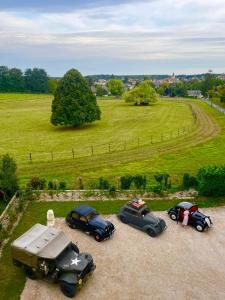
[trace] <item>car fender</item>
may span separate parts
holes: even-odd
[[[147,231],[149,229],[153,229],[155,232],[155,229],[153,225],[147,224],[149,225],[146,225],[142,227],[143,231]]]
[[[101,238],[104,234],[104,233],[101,229],[96,229],[95,231],[94,229],[94,234],[98,234]]]
[[[61,275],[58,279],[59,281],[63,281],[70,284],[76,284],[78,280],[77,279],[77,275],[73,273],[65,273]]]

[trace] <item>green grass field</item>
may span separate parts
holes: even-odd
[[[102,120],[90,125],[75,129],[69,128],[56,128],[49,123],[52,95],[6,94],[0,94],[1,141],[0,148],[0,154],[7,153],[12,154],[18,164],[18,173],[23,185],[29,177],[35,175],[44,177],[48,180],[53,179],[65,180],[72,187],[77,176],[81,176],[85,179],[96,178],[102,176],[110,178],[127,174],[150,174],[157,171],[166,171],[172,174],[182,174],[187,171],[194,173],[200,166],[212,163],[225,163],[225,116],[197,100],[161,100],[155,105],[147,107],[137,107],[128,105],[119,100],[98,100],[102,113]],[[197,117],[197,123],[193,124],[194,119],[192,109]],[[33,162],[29,164],[29,153],[32,153]],[[182,131],[184,126],[191,126],[188,131]],[[95,154],[91,157],[91,145]],[[74,151],[74,160],[72,156],[72,147]],[[153,139],[153,145],[151,141],[151,135]],[[51,155],[53,151],[53,162]]]
[[[5,247],[3,251],[2,256],[0,259],[0,299],[4,299],[15,300],[20,299],[20,295],[24,287],[25,281],[25,277],[22,269],[16,267],[12,264],[10,246],[11,241],[15,239],[22,234],[32,226],[37,223],[45,224],[46,220],[46,211],[50,208],[54,210],[56,217],[65,217],[69,210],[78,204],[69,201],[67,202],[31,202],[22,219],[14,231],[9,243]],[[90,205],[97,209],[102,214],[116,214],[121,206],[127,202],[125,201],[115,200],[117,201],[100,201],[82,202],[82,204]],[[164,200],[146,201],[152,210],[165,210],[179,202],[176,198],[176,200]],[[204,198],[194,201],[201,207],[211,207],[225,204],[225,199],[202,199]],[[166,212],[165,214],[165,221],[166,219]]]

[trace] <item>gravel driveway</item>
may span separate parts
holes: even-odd
[[[225,300],[225,207],[202,210],[207,214],[211,215],[214,225],[208,232],[200,233],[189,227],[183,228],[181,224],[177,224],[169,219],[165,212],[158,212],[157,215],[162,217],[166,220],[168,228],[162,235],[154,239],[149,237],[144,233],[120,222],[115,215],[106,217],[116,225],[116,231],[113,238],[98,244],[94,239],[79,231],[68,228],[63,219],[57,219],[57,227],[61,228],[74,242],[78,241],[79,249],[92,254],[97,267],[92,276],[85,284],[80,292],[76,295],[75,299],[80,300],[125,300],[178,299],[206,299]],[[21,296],[21,300],[56,300],[68,299],[61,292],[59,286],[42,281],[27,280],[26,284]]]

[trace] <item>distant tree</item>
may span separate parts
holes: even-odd
[[[211,73],[207,73],[205,76],[204,80],[202,81],[201,88],[202,93],[204,96],[208,96],[208,93],[209,91],[214,89],[215,83],[215,79],[216,81],[215,75],[214,75]]]
[[[60,81],[55,93],[55,95],[52,104],[52,110],[51,123],[56,126],[58,125],[75,127],[86,123],[90,123],[96,120],[99,120],[101,113],[96,101],[96,98],[92,92],[85,78],[75,69],[69,70]]]
[[[18,184],[18,180],[16,172],[17,168],[16,164],[13,158],[11,157],[7,154],[4,154],[0,162],[0,190],[5,194],[6,198],[10,198],[18,189],[19,188]]]
[[[187,95],[187,89],[185,85],[185,83],[181,82],[177,82],[179,83],[171,84],[169,87],[167,93],[168,91],[169,96],[174,97],[186,97]]]
[[[58,80],[50,78],[48,80],[48,91],[49,93],[54,94],[57,88],[58,84]]]
[[[94,87],[96,87],[96,94],[97,96],[101,96],[108,95],[108,91],[106,87],[101,86],[101,85],[98,84]]]
[[[152,86],[150,81],[148,80],[147,80],[140,83],[135,87],[131,90],[123,94],[123,98],[126,102],[130,102],[135,104],[136,105],[148,105],[148,104],[157,102],[157,95],[155,90]]]
[[[217,88],[217,92],[221,102],[225,102],[225,84],[221,85],[220,84]]]
[[[24,92],[25,90],[25,82],[22,71],[21,70],[16,68],[13,68],[8,71],[8,84],[7,88],[9,92]]]
[[[121,96],[123,94],[124,90],[124,85],[122,81],[123,80],[114,79],[112,79],[107,82],[107,86],[109,89],[110,93],[114,96]]]
[[[6,92],[8,88],[8,74],[9,70],[8,67],[4,66],[0,66],[0,91],[2,92]]]
[[[33,68],[35,69],[27,69],[25,72],[25,79],[26,87],[29,92],[40,93],[47,93],[48,91],[48,77],[46,71],[43,69]]]

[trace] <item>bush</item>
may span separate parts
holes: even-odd
[[[210,166],[199,169],[197,176],[199,193],[204,196],[225,196],[225,166],[218,167],[216,166]]]
[[[154,193],[160,194],[162,190],[162,185],[161,184],[157,182],[157,183],[154,187],[153,185],[153,189],[152,189]]]
[[[198,182],[196,178],[193,176],[191,176],[187,173],[186,172],[183,176],[183,181],[182,186],[184,190],[187,190],[191,188],[196,188],[198,186]]]
[[[48,183],[48,190],[53,190],[53,183],[54,182],[50,181]]]
[[[99,179],[99,187],[98,188],[103,190],[107,190],[111,187],[110,186],[109,182],[105,179],[104,180],[101,176]]]
[[[27,186],[27,187],[32,189],[33,190],[43,190],[45,188],[46,184],[46,180],[44,179],[42,179],[38,177],[35,176],[33,177],[28,181]]]
[[[109,194],[113,196],[115,196],[116,192],[116,187],[115,186],[111,186],[109,189]]]
[[[168,179],[170,179],[170,175],[167,173],[158,173],[154,175],[154,177],[157,182],[161,187],[161,191],[164,190],[169,190],[167,189],[171,188],[171,181]]]
[[[136,188],[139,189],[143,188],[144,190],[146,187],[147,180],[146,177],[147,176],[137,175],[133,177],[133,181]]]
[[[127,175],[129,176],[123,176],[120,178],[121,188],[123,190],[130,189],[131,184],[133,180],[133,176]]]
[[[66,182],[62,181],[60,181],[59,184],[59,189],[61,190],[65,190],[66,188]]]

